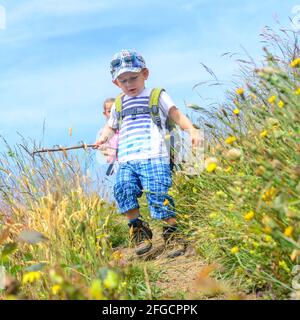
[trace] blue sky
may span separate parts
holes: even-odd
[[[179,108],[185,111],[184,102],[204,105],[222,100],[225,87],[205,88],[193,90],[195,83],[211,79],[201,66],[201,61],[214,70],[217,76],[229,86],[237,72],[238,66],[234,59],[220,56],[227,51],[238,53],[234,58],[239,57],[243,54],[242,46],[257,59],[262,53],[259,35],[265,25],[276,27],[274,16],[278,17],[283,27],[292,28],[288,17],[293,17],[292,8],[299,3],[287,0],[242,1],[228,0],[171,1],[99,0],[0,0],[0,6],[6,10],[6,29],[0,29],[0,133],[12,144],[19,141],[18,132],[37,141],[41,141],[43,124],[45,119],[46,128],[43,145],[50,146],[57,144],[68,145],[82,141],[93,143],[98,129],[105,124],[101,114],[102,101],[107,97],[118,95],[118,89],[112,84],[109,72],[109,61],[114,53],[123,48],[132,48],[142,52],[150,70],[150,78],[147,85],[165,87]],[[73,136],[69,137],[68,130],[72,126]]]

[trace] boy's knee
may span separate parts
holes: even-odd
[[[135,184],[129,181],[118,181],[114,186],[114,195],[116,199],[120,197],[137,197],[141,196],[142,192],[139,187]]]

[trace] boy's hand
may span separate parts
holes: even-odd
[[[201,135],[199,130],[194,128],[190,130],[190,132],[192,143],[192,147],[194,148],[198,147],[198,146],[203,144],[203,137]]]

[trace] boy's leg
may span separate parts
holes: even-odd
[[[145,221],[141,220],[139,210],[139,205],[137,199],[139,197],[142,195],[142,187],[140,182],[134,170],[134,166],[129,164],[122,164],[119,169],[116,178],[114,189],[114,195],[118,205],[120,212],[126,216],[128,220],[128,225],[130,229],[130,238],[131,242],[135,245],[136,250],[136,254],[140,255],[146,253],[151,249],[152,245],[151,238],[152,240],[152,232],[148,225]]]
[[[168,193],[168,191],[172,184],[171,172],[169,165],[158,159],[152,159],[142,165],[141,173],[142,173],[140,178],[147,197],[150,211],[152,218],[162,220],[167,224],[163,227],[163,231],[162,235],[167,246],[170,252],[169,251],[168,257],[175,257],[184,254],[186,250],[187,244],[177,226],[175,207],[173,199]]]

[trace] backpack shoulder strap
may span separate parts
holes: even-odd
[[[117,114],[118,124],[118,128],[120,131],[122,120],[122,115],[121,117],[122,109],[122,98],[124,95],[124,93],[122,93],[118,95],[115,100],[115,109]]]
[[[150,113],[154,123],[161,129],[162,127],[162,125],[159,112],[159,98],[161,94],[162,90],[163,91],[165,90],[161,88],[156,88],[152,89],[149,99],[149,105]]]

